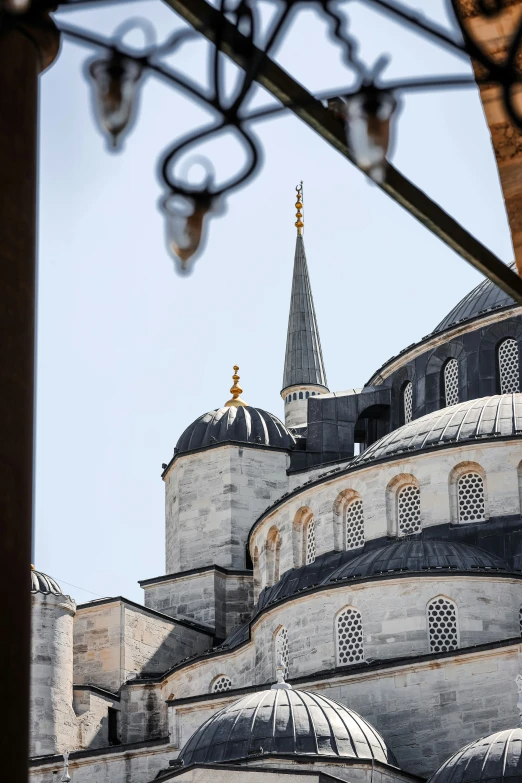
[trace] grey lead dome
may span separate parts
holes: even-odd
[[[289,449],[293,448],[295,439],[280,420],[275,416],[263,410],[251,406],[235,407],[231,406],[217,409],[204,414],[197,419],[183,432],[176,445],[175,453],[186,452],[223,442],[232,441]]]
[[[223,763],[240,760],[259,754],[282,754],[338,757],[377,761],[397,766],[396,759],[376,730],[359,715],[341,704],[315,693],[290,689],[269,689],[251,694],[217,712],[194,733],[180,753],[179,759],[187,766],[196,763]]]
[[[32,568],[31,573],[31,592],[36,593],[63,595],[61,588],[54,579],[47,575]]]
[[[451,757],[429,778],[428,783],[501,783],[505,781],[509,783],[517,783],[522,780],[522,728],[514,728],[492,734],[470,744],[461,749]]]

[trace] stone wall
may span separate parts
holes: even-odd
[[[88,686],[76,686],[74,690],[73,707],[78,719],[78,742],[75,748],[82,749],[86,748],[93,749],[105,747],[109,744],[108,713],[109,708],[120,710],[120,700],[108,693],[100,693]]]
[[[116,692],[127,679],[144,671],[148,673],[159,673],[165,671],[187,656],[206,650],[212,645],[212,635],[187,626],[167,617],[160,617],[144,608],[120,598],[114,598],[79,606],[74,624],[74,684],[90,684]]]
[[[253,522],[265,508],[286,490],[286,471],[289,461],[287,453],[273,449],[249,446],[225,445],[178,457],[165,477],[166,507],[166,573],[175,573],[214,564],[230,569],[245,569],[245,550],[248,533]]]

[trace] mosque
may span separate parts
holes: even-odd
[[[32,782],[147,783],[164,780],[185,783],[410,783],[522,782],[522,516],[522,315],[520,307],[486,278],[423,339],[403,349],[375,371],[363,388],[332,392],[328,386],[304,248],[301,193],[297,194],[297,233],[282,392],[285,421],[242,400],[237,366],[229,401],[201,416],[182,433],[162,474],[165,485],[165,573],[142,581],[143,605],[118,596],[77,605],[49,575],[31,571],[33,618],[30,773]]]

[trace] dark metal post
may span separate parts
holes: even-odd
[[[1,740],[2,778],[11,783],[26,781],[28,764],[30,621],[30,570],[33,500],[34,349],[35,341],[36,216],[38,83],[39,72],[54,59],[58,49],[58,37],[48,18],[41,15],[46,31],[39,31],[37,26],[4,16],[0,47],[0,572],[6,588],[3,595],[0,649],[0,670],[4,675],[2,702],[5,719],[2,723]]]

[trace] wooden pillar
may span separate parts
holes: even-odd
[[[509,223],[518,273],[522,276],[522,132],[511,122],[504,109],[500,87],[493,85],[479,85],[480,95],[491,137],[492,144],[496,160]],[[468,0],[454,0],[455,5],[459,8],[465,25],[482,50],[495,59],[501,62],[505,57],[509,43],[522,18],[522,0],[512,0],[501,14],[488,18],[479,14],[475,3]],[[485,72],[480,64],[473,62],[474,71],[478,78]],[[519,112],[522,105],[522,99],[519,103]]]
[[[42,15],[39,20],[17,19],[3,16],[0,40],[0,572],[3,585],[2,618],[2,641],[0,645],[0,670],[3,674],[2,708],[5,719],[2,723],[1,740],[2,778],[11,783],[26,781],[28,763],[30,619],[30,570],[33,504],[34,378],[35,312],[38,79],[40,71],[52,62],[58,51],[58,36],[49,18]]]

